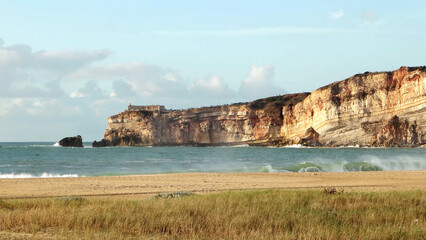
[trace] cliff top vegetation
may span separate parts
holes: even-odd
[[[291,94],[281,95],[260,99],[259,99],[249,103],[249,107],[254,110],[256,110],[273,107],[280,107],[294,105],[306,98],[310,93],[309,92],[305,92],[303,93]]]

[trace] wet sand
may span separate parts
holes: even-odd
[[[417,171],[390,171],[368,172],[328,172],[306,173],[190,173],[120,176],[65,178],[43,178],[21,179],[0,179],[0,198],[4,199],[11,198],[34,198],[68,196],[104,196],[137,197],[172,191],[187,191],[199,193],[232,190],[265,189],[295,189],[316,188],[335,187],[349,191],[361,191],[406,190],[419,189],[426,190],[426,169]]]

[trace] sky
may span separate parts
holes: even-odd
[[[391,71],[403,66],[426,66],[426,0],[386,1],[286,1],[194,0],[118,1],[100,0],[48,1],[0,0],[0,142],[21,141],[59,141],[62,137],[81,135],[84,141],[101,140],[107,125],[107,118],[126,109],[129,103],[136,105],[162,104],[169,109],[176,109],[252,101],[258,98],[300,92],[309,92],[327,84],[367,71]]]

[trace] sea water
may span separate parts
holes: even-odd
[[[90,143],[85,143],[83,148],[65,148],[53,143],[0,143],[0,178],[58,177],[76,177],[168,173],[205,172],[302,172],[329,171],[333,172],[354,171],[412,170],[426,170],[426,148],[306,148],[298,146],[287,148],[253,147],[246,146],[222,147],[117,147],[95,148],[90,147]]]

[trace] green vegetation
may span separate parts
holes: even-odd
[[[250,103],[249,102],[249,107],[254,110],[257,110],[262,109],[268,106],[269,105],[273,107],[277,107],[280,108],[284,106],[294,105],[306,98],[310,93],[304,92],[306,93],[291,94],[281,95],[260,99],[256,100]]]
[[[425,191],[358,192],[340,192],[340,194],[332,194],[339,191],[305,190],[263,190],[261,191],[239,191],[200,195],[194,195],[177,198],[150,198],[138,200],[110,198],[105,199],[89,198],[36,199],[6,200],[0,201],[0,239],[22,239],[101,239],[224,239],[422,239],[426,234],[426,204]]]

